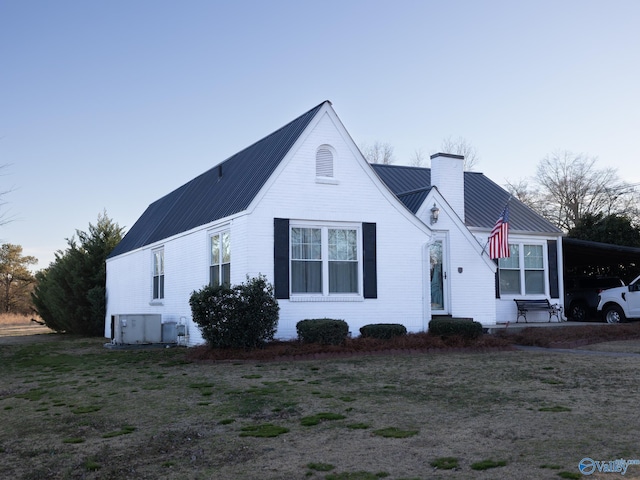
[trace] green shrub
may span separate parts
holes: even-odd
[[[479,471],[487,470],[493,468],[501,467],[507,465],[507,462],[503,460],[497,461],[492,460],[488,459],[471,464],[471,469]]]
[[[389,339],[398,336],[406,335],[407,331],[406,326],[399,324],[369,324],[360,328],[360,333],[362,337],[367,337],[379,339]]]
[[[247,278],[245,283],[231,287],[221,286],[207,286],[200,290],[192,293],[189,301],[191,308],[194,322],[200,327],[203,337],[211,348],[242,348],[249,349],[258,347],[269,341],[273,340],[277,326],[279,313],[279,307],[273,293],[273,288],[263,275],[253,278]]]
[[[381,436],[387,438],[405,438],[417,435],[419,433],[418,430],[402,430],[396,427],[386,427],[388,428],[379,429],[374,431],[373,434],[377,436]]]
[[[433,319],[429,322],[429,333],[439,336],[445,337],[458,335],[464,338],[471,339],[479,338],[483,332],[483,325],[470,319],[462,319],[439,318]]]
[[[252,425],[246,426],[241,428],[240,437],[256,437],[267,438],[276,437],[285,433],[290,432],[288,428],[278,426],[268,423],[264,424],[256,425]]]
[[[301,420],[301,425],[306,426],[312,426],[317,425],[323,421],[334,420],[339,420],[347,418],[343,415],[330,412],[323,412],[315,415],[304,417]]]
[[[334,465],[323,463],[311,463],[307,464],[307,468],[318,471],[329,471],[334,469],[335,467]]]
[[[338,320],[325,318],[323,319],[308,319],[302,320],[297,323],[296,328],[299,338],[305,343],[318,343],[326,345],[340,345],[344,343],[349,333],[349,328],[347,323],[343,320]]]
[[[458,458],[454,457],[440,457],[430,462],[430,465],[435,468],[443,470],[455,469],[459,467],[459,462]]]

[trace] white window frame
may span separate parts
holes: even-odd
[[[165,286],[165,264],[164,247],[152,249],[151,256],[151,303],[160,303],[164,300],[166,291]],[[156,259],[159,254],[160,258],[160,272],[156,268],[157,264]],[[156,291],[156,278],[158,278],[158,287]]]
[[[513,246],[518,246],[518,267],[520,288],[518,292],[503,292],[500,278],[503,270],[516,270],[512,269],[502,268],[500,264],[503,262],[503,259],[498,259],[500,298],[506,298],[510,299],[518,297],[539,298],[548,298],[549,294],[549,270],[547,245],[546,241],[537,241],[529,239],[521,239],[523,240],[511,241],[509,243],[510,250],[513,254]],[[527,268],[525,265],[525,246],[540,247],[542,252],[542,268]],[[527,293],[526,274],[529,271],[541,271],[543,276],[543,292]]]
[[[362,234],[362,223],[340,222],[315,222],[291,221],[289,226],[290,232],[289,248],[290,276],[289,283],[290,297],[290,301],[363,301],[363,257]],[[293,273],[292,262],[297,261],[293,258],[292,249],[292,238],[291,231],[295,228],[321,229],[321,235],[322,288],[322,292],[312,293],[305,293],[293,292]],[[357,282],[357,292],[349,293],[331,293],[329,283],[329,230],[356,230],[357,264],[358,279]]]
[[[218,266],[219,270],[219,279],[223,279],[223,266],[228,264],[230,273],[231,267],[231,260],[232,256],[231,249],[231,237],[229,228],[213,231],[215,232],[210,232],[208,241],[209,257],[209,285],[218,286],[213,284],[212,271],[212,267]],[[218,259],[213,259],[213,240],[216,236],[220,238],[220,245],[218,251]],[[224,252],[223,243],[224,235],[226,235],[228,240],[227,241],[229,245],[229,257],[228,262],[224,262],[224,258],[223,256]],[[229,274],[229,281],[227,286],[231,286],[231,273]]]

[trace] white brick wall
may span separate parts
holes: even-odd
[[[436,187],[442,196],[446,199],[448,203],[462,220],[464,222],[465,217],[464,212],[464,183],[463,158],[453,158],[445,154],[437,154],[431,158],[431,184]]]

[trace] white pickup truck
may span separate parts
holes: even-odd
[[[623,322],[628,319],[640,319],[640,275],[627,286],[612,288],[601,291],[599,295],[599,300],[597,308],[598,312],[602,312],[604,318],[607,323],[616,323]]]

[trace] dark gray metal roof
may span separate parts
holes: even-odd
[[[539,233],[562,234],[561,230],[524,204],[511,196],[508,192],[481,173],[473,172],[464,172],[464,189],[465,221],[467,227],[491,229],[501,214],[508,201],[509,205],[509,221],[511,231],[518,231],[530,233]],[[400,200],[414,213],[420,208],[431,187],[431,170],[427,168],[392,165],[372,164],[374,170]]]
[[[402,201],[411,211],[415,213],[424,202],[431,188],[424,188],[403,193],[397,195],[398,199]]]
[[[245,210],[269,178],[304,130],[323,105],[328,102],[323,102],[283,127],[231,157],[150,205],[122,239],[109,256],[113,257]]]

